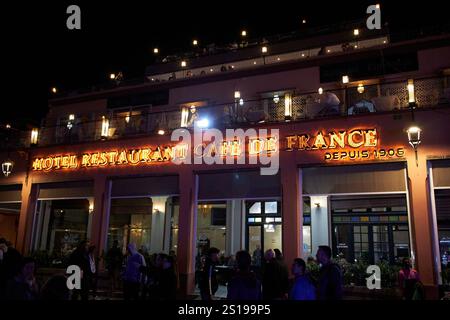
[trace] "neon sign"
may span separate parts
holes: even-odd
[[[187,146],[180,145],[172,147],[165,147],[159,146],[155,148],[143,148],[137,149],[105,151],[99,152],[84,153],[80,156],[72,154],[55,156],[50,156],[43,158],[37,158],[33,160],[32,167],[33,171],[47,171],[65,169],[73,169],[87,167],[102,167],[128,165],[136,165],[144,163],[163,162],[168,162],[177,157],[182,157],[186,155]]]
[[[292,135],[286,137],[286,151],[291,151],[298,150],[305,151],[324,150],[324,160],[327,161],[366,160],[382,160],[392,158],[401,158],[405,156],[405,151],[403,147],[393,148],[379,148],[380,141],[378,132],[375,128],[365,129],[358,129],[349,130],[333,131],[324,134],[321,130],[314,136],[308,134]]]

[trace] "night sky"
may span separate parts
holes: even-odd
[[[391,30],[437,24],[448,20],[448,11],[441,6],[444,1],[427,1],[420,5],[416,2],[395,0],[383,1],[316,1],[311,5],[305,5],[305,1],[231,1],[145,1],[141,0],[113,1],[61,1],[35,1],[31,4],[26,3],[2,4],[0,20],[3,57],[2,114],[0,122],[37,122],[46,115],[50,88],[54,86],[61,91],[84,88],[107,82],[110,72],[122,71],[125,78],[143,77],[146,66],[154,61],[152,49],[157,46],[163,55],[190,50],[192,38],[198,39],[201,45],[212,43],[221,44],[238,40],[242,29],[247,30],[250,38],[259,38],[268,35],[299,30],[303,28],[332,24],[344,21],[367,18],[366,9],[369,4],[381,3],[382,23],[388,22]],[[82,31],[66,29],[66,7],[74,3],[81,7]],[[307,25],[302,25],[302,19],[306,19]]]

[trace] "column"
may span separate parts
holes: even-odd
[[[180,200],[178,246],[177,258],[180,281],[180,286],[182,293],[187,295],[193,293],[195,288],[195,255],[194,257],[195,251],[196,214],[197,192],[197,179],[189,167],[185,167],[180,171],[179,182]]]
[[[302,230],[302,206],[300,205],[301,195],[301,174],[294,161],[290,159],[289,163],[285,163],[281,164],[282,202],[282,213],[283,217],[282,224],[283,253],[286,263],[290,264],[296,257],[301,257],[303,248],[302,242],[303,242],[301,230]]]
[[[150,249],[150,253],[159,253],[163,251],[164,239],[165,231],[164,233],[165,228],[166,206],[166,202],[168,198],[167,196],[161,196],[159,197],[151,197],[153,206],[152,215],[151,234]]]
[[[312,234],[311,243],[311,255],[315,257],[317,250],[320,245],[326,245],[330,246],[330,235],[328,205],[328,196],[311,196],[311,236]]]
[[[36,208],[39,191],[39,184],[32,184],[31,182],[25,181],[22,186],[21,199],[21,208],[20,212],[16,247],[18,251],[25,255],[29,253],[31,248],[31,243],[33,228],[33,220]]]
[[[244,227],[242,219],[243,219],[243,200],[227,200],[226,223],[226,255],[235,255],[237,251],[239,251],[244,248],[242,240],[242,236]]]
[[[415,267],[418,271],[422,281],[427,290],[427,298],[437,298],[437,287],[436,278],[434,274],[433,261],[432,224],[432,214],[429,205],[429,198],[427,170],[425,153],[419,149],[418,167],[416,164],[413,151],[411,151],[408,160],[408,176],[409,198],[410,212],[409,216],[410,220],[411,232],[413,239],[411,244],[414,257]]]
[[[91,214],[92,218],[91,225],[90,242],[97,247],[97,253],[100,257],[107,250],[106,245],[108,228],[109,226],[110,199],[111,189],[111,181],[106,178],[106,176],[97,176],[94,181],[94,191],[93,206]],[[100,268],[103,268],[102,264],[100,262]]]

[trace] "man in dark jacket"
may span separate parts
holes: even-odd
[[[275,300],[286,299],[289,287],[288,273],[284,270],[277,260],[276,260],[274,251],[270,249],[265,252],[264,256],[265,260],[263,265],[262,274],[263,274],[262,278],[263,300]]]
[[[331,262],[331,248],[328,246],[319,246],[316,256],[317,260],[321,265],[319,278],[318,289],[318,296],[317,294],[319,300],[342,300],[342,275],[340,267],[335,263]]]
[[[176,299],[177,281],[174,266],[174,257],[164,254],[162,257],[162,261],[161,270],[158,281],[158,287],[157,285],[158,290],[159,300],[165,300],[172,301]]]
[[[251,258],[250,254],[246,251],[239,251],[236,255],[237,269],[235,274],[228,284],[228,288],[227,297],[228,300],[259,300],[262,298],[261,289],[261,282],[257,278],[255,273],[250,270],[251,262]]]
[[[208,250],[206,259],[205,264],[199,275],[199,287],[202,300],[212,300],[212,296],[214,295],[218,288],[218,282],[216,278],[216,272],[215,267],[219,260],[219,249],[213,247]]]

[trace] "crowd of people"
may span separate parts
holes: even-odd
[[[293,279],[289,277],[289,269],[280,250],[268,250],[262,255],[255,255],[261,258],[261,263],[256,267],[259,271],[255,273],[255,265],[251,255],[246,251],[237,252],[232,262],[232,275],[227,282],[227,300],[341,300],[343,296],[343,282],[342,271],[339,265],[333,261],[331,248],[327,246],[319,246],[315,259],[309,257],[306,263],[302,258],[295,258],[290,269]],[[36,279],[37,263],[32,257],[23,257],[7,240],[0,238],[0,300],[88,300],[96,298],[99,265],[96,256],[96,248],[87,241],[81,241],[77,247],[69,256],[69,265],[77,265],[81,271],[81,288],[70,290],[67,285],[67,275],[63,273],[50,277],[42,286]],[[124,300],[176,300],[179,286],[176,257],[173,251],[169,254],[161,253],[144,257],[145,253],[137,249],[135,243],[128,244],[126,256],[123,254],[118,242],[114,241],[104,258],[111,292],[122,291]],[[217,275],[217,267],[220,261],[220,250],[212,247],[207,250],[197,277],[201,300],[213,300],[219,286]],[[403,265],[398,276],[400,290],[403,298],[408,300],[419,299],[417,286],[420,282],[418,272],[413,268],[409,259],[403,259]],[[313,276],[309,271],[312,265],[320,269],[318,276]]]
[[[308,263],[320,263],[320,279],[313,279],[308,273],[305,261],[299,257],[294,260],[291,267],[291,272],[294,276],[293,280],[289,280],[289,270],[279,249],[269,249],[264,254],[264,260],[261,266],[261,275],[259,276],[251,269],[252,257],[247,251],[240,251],[236,253],[235,271],[227,286],[227,300],[281,300],[285,299],[298,300],[341,300],[343,295],[343,284],[340,266],[332,261],[331,247],[325,246],[320,246],[316,255],[317,261],[309,259]],[[219,287],[214,267],[218,261],[219,250],[211,247],[208,251],[204,266],[200,274],[198,283],[202,300],[211,300]]]
[[[331,248],[327,246],[319,246],[315,259],[309,256],[306,263],[302,258],[295,258],[291,266],[291,272],[293,279],[289,279],[289,270],[279,249],[270,249],[265,252],[262,263],[257,265],[260,272],[251,269],[255,266],[255,262],[247,251],[239,251],[235,256],[234,266],[235,272],[227,284],[227,300],[342,300],[344,296],[343,289],[343,272],[339,264],[333,261]],[[203,266],[198,277],[198,284],[202,300],[212,300],[219,287],[215,267],[219,260],[219,249],[210,247],[206,255]],[[404,258],[398,276],[398,283],[400,294],[404,300],[424,300],[424,293],[418,273],[412,266],[409,258]],[[319,269],[318,276],[314,276],[309,270]],[[253,256],[259,257],[255,252]]]

